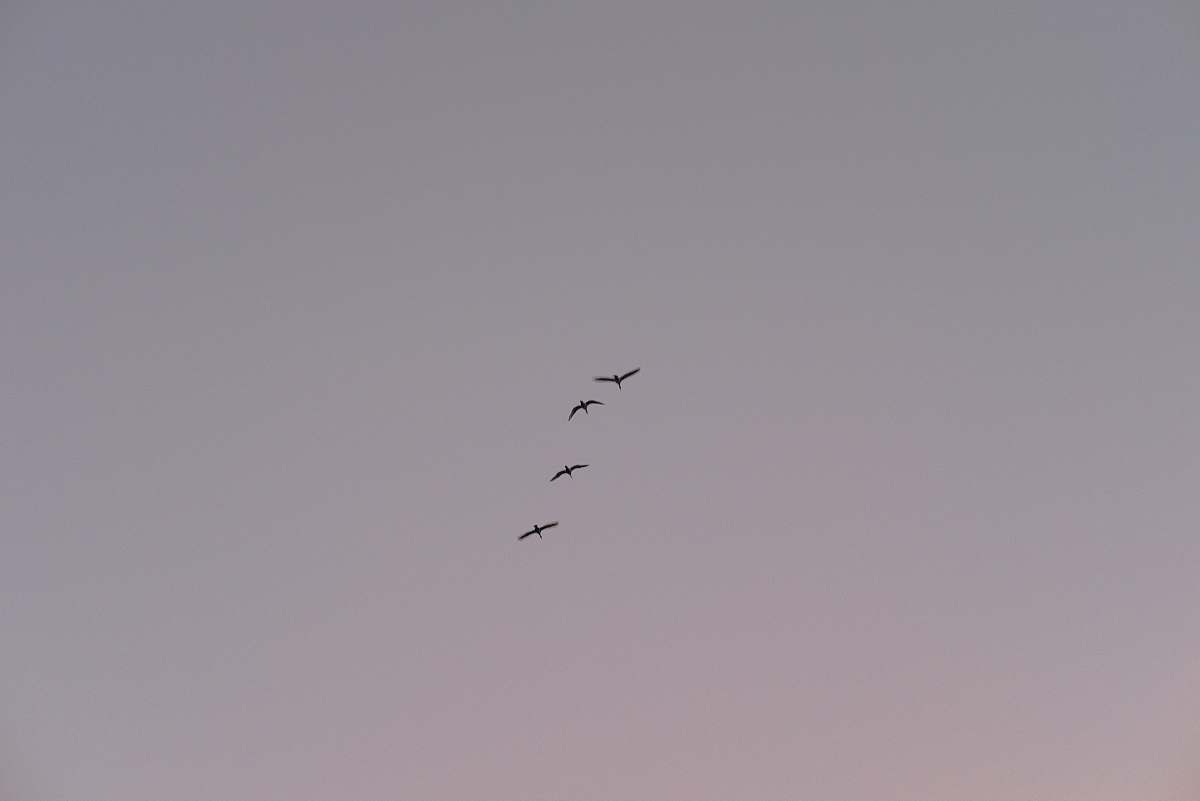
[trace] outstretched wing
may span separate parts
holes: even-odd
[[[571,466],[571,470],[574,470],[588,467],[590,465],[584,464],[576,464]],[[564,471],[559,471],[562,472],[566,472]]]
[[[549,480],[552,482],[558,478],[569,473],[565,470],[560,470]]]
[[[600,382],[608,382],[615,383],[617,379],[614,377],[595,377],[593,381]]]
[[[582,408],[585,408],[581,405],[576,405],[578,406],[573,407],[569,415],[568,420],[571,420],[578,411]]]
[[[585,406],[596,405],[604,405],[604,403],[600,401],[596,400],[588,400],[585,404]]]
[[[632,370],[620,376],[620,380],[623,381],[628,378],[636,374],[640,371],[640,367]]]
[[[559,521],[554,521],[549,523],[541,525],[540,528],[543,530],[551,528],[559,525]]]
[[[518,537],[518,542],[536,533],[536,530],[531,530],[524,533]]]

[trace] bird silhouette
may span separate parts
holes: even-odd
[[[596,400],[586,400],[588,401],[581,400],[571,411],[568,419],[571,420],[580,409],[587,414],[589,405],[604,405],[603,402]]]
[[[559,525],[558,521],[556,521],[543,524],[537,524],[529,531],[524,533],[518,537],[518,541],[522,540],[534,534],[538,535],[540,540],[542,537],[542,531]]]
[[[586,464],[576,464],[574,465],[564,465],[563,469],[558,471],[550,480],[551,482],[564,475],[573,478],[573,471],[590,466]]]
[[[623,381],[636,374],[640,371],[640,367],[632,370],[622,375],[614,374],[610,377],[605,376],[599,377],[595,377],[593,381],[600,382],[606,382],[615,383],[619,390]]]

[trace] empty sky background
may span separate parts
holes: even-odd
[[[449,3],[113,0],[106,3],[8,1],[0,4],[0,790],[3,801],[730,801],[1183,801],[1200,791],[1200,13],[1192,3],[1106,1]],[[643,366],[620,394],[590,376]],[[572,482],[547,480],[567,460],[593,464]],[[542,520],[563,521],[543,542],[515,536]],[[570,405],[590,396],[609,404],[567,424]]]

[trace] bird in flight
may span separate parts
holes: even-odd
[[[544,524],[536,524],[531,530],[524,533],[518,537],[518,541],[522,540],[534,534],[538,535],[540,540],[542,537],[542,532],[545,530],[559,525],[558,521],[555,521]]]
[[[573,478],[573,471],[590,466],[586,464],[576,464],[574,465],[564,465],[563,469],[558,471],[550,480],[551,482],[564,475]]]
[[[600,382],[606,382],[615,383],[619,390],[623,381],[636,374],[640,371],[640,367],[632,370],[622,375],[614,374],[610,377],[606,376],[599,377],[595,377],[593,381]]]
[[[596,400],[589,400],[585,401],[581,400],[571,411],[568,419],[571,420],[579,410],[581,410],[588,414],[588,407],[591,405],[604,405],[603,402]]]

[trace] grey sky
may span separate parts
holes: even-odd
[[[0,7],[0,792],[5,801],[330,801],[344,799],[595,801],[1179,800],[1200,791],[1200,536],[1200,103],[1200,14],[1187,2],[460,3],[114,2],[14,2]],[[590,376],[643,366],[619,395]],[[514,541],[534,521],[563,521],[545,540]],[[565,461],[593,465],[573,481],[546,481]],[[609,404],[567,424],[569,407],[589,396]]]

